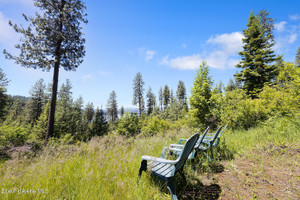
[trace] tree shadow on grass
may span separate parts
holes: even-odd
[[[191,163],[191,168],[195,171],[199,172],[200,173],[221,173],[223,172],[225,168],[224,165],[222,165],[220,161],[216,160],[209,161],[205,158],[207,157],[196,157]]]
[[[204,185],[202,182],[195,178],[192,178],[186,179],[186,177],[183,177],[178,174],[176,174],[175,179],[176,194],[178,197],[178,199],[189,200],[215,200],[219,198],[221,191],[222,193],[221,188],[218,184]],[[152,174],[150,176],[153,184],[159,187],[160,187],[161,192],[163,192],[167,194],[169,194],[169,192],[166,186],[166,182],[162,181],[160,178]]]
[[[200,181],[198,179],[194,178],[193,180],[186,183],[186,185],[180,184],[178,184],[178,189],[179,199],[188,200],[215,200],[219,198],[221,191],[221,187],[217,184],[205,185]]]

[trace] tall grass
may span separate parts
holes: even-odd
[[[286,147],[290,147],[292,148],[300,145],[300,119],[296,118],[286,117],[271,119],[265,122],[260,124],[260,126],[255,127],[248,130],[242,130],[234,131],[227,133],[224,137],[229,148],[234,150],[238,152],[245,152],[257,147],[267,148],[271,146]]]
[[[115,199],[170,199],[168,192],[160,183],[154,182],[147,173],[143,173],[139,183],[137,183],[138,172],[141,156],[146,155],[159,156],[163,147],[171,143],[176,143],[180,137],[186,138],[192,135],[192,131],[183,129],[176,134],[173,132],[167,132],[161,133],[152,137],[126,137],[118,135],[111,135],[100,138],[93,138],[90,142],[77,145],[70,145],[64,146],[50,145],[37,155],[33,156],[30,154],[24,155],[19,158],[14,157],[4,163],[0,164],[0,199]],[[270,121],[258,127],[245,131],[225,131],[223,141],[221,144],[221,150],[226,151],[244,152],[257,147],[267,147],[271,145],[283,146],[281,145],[294,146],[299,145],[300,127],[299,119],[282,118]],[[188,177],[194,176],[194,172],[188,166]]]
[[[148,155],[159,156],[163,147],[171,143],[177,142],[179,138],[171,133],[167,133],[155,137],[135,138],[127,138],[117,135],[112,135],[101,138],[93,138],[89,143],[78,146],[50,146],[46,149],[38,156],[34,158],[24,159],[13,159],[6,162],[0,169],[0,190],[2,190],[2,195],[0,192],[0,199],[100,199],[168,199],[169,196],[160,191],[162,185],[155,183],[150,179],[148,174],[143,173],[138,185],[137,183],[138,172],[140,161],[142,155]],[[187,131],[182,131],[180,135],[187,136],[191,134]],[[30,190],[36,191],[33,194]]]

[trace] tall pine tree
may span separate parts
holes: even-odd
[[[144,110],[144,100],[143,96],[144,92],[144,82],[142,76],[140,72],[138,72],[135,77],[133,83],[133,105],[138,105],[139,113],[140,117],[141,116]]]
[[[86,107],[85,108],[83,116],[84,114],[84,117],[89,121],[87,122],[92,122],[94,115],[94,108],[93,103],[87,103]]]
[[[125,107],[121,106],[120,111],[120,115],[122,118],[125,112],[124,108]]]
[[[183,81],[179,81],[177,88],[176,94],[179,105],[182,106],[183,109],[188,110],[187,99],[186,93],[186,89]]]
[[[299,68],[300,68],[300,47],[299,47],[296,54],[295,61],[295,66]]]
[[[27,102],[25,110],[26,110],[26,115],[27,121],[31,123],[35,123],[36,121],[42,113],[45,105],[47,103],[45,98],[46,94],[45,95],[46,86],[43,79],[39,79],[35,84],[30,91],[30,96],[31,94],[29,101]]]
[[[163,101],[164,109],[166,109],[170,103],[171,97],[170,89],[169,89],[168,85],[165,85],[163,92]]]
[[[151,87],[150,86],[147,92],[147,114],[150,115],[153,111],[156,105],[156,98],[153,92],[152,91]]]
[[[110,120],[114,123],[118,118],[117,103],[117,99],[116,92],[114,91],[112,91],[109,97],[107,104],[107,115]]]
[[[239,52],[239,56],[241,54],[242,60],[235,66],[242,69],[240,73],[235,74],[236,79],[242,82],[247,94],[254,98],[258,92],[259,93],[266,83],[271,83],[274,79],[278,73],[275,62],[279,58],[276,57],[272,48],[274,45],[272,31],[272,27],[271,29],[269,24],[273,22],[268,18],[266,13],[260,15],[265,16],[263,18],[258,15],[256,17],[252,11],[248,20],[247,29],[243,30],[244,39],[242,39],[243,45],[243,51]],[[260,21],[263,19],[265,21]]]
[[[4,119],[4,117],[6,114],[5,108],[8,102],[8,96],[6,94],[6,90],[7,92],[6,88],[9,82],[7,78],[6,79],[6,74],[3,72],[1,68],[0,69],[0,120]]]
[[[159,94],[159,103],[160,105],[159,104],[160,107],[161,112],[163,108],[163,92],[162,87],[160,87]]]
[[[10,21],[9,24],[14,28],[16,32],[21,33],[23,37],[20,44],[14,46],[21,51],[19,56],[14,56],[4,50],[6,58],[15,60],[16,63],[29,68],[40,68],[47,71],[54,67],[54,69],[51,100],[47,133],[45,137],[45,144],[47,144],[49,137],[53,136],[54,129],[55,115],[58,81],[59,70],[61,67],[68,71],[75,71],[80,64],[82,63],[85,52],[84,46],[85,40],[83,37],[81,23],[87,23],[85,12],[86,8],[81,0],[35,0],[34,5],[39,8],[39,12],[35,12],[35,17],[27,17],[24,13],[23,15],[25,19],[29,24],[28,28],[23,28],[23,26],[13,25]]]
[[[108,131],[108,124],[104,114],[104,111],[101,109],[100,109],[97,107],[96,111],[93,118],[94,118],[93,122],[91,124],[90,128],[90,132],[89,139],[95,136],[101,136],[105,135]]]
[[[209,69],[206,63],[206,62],[203,61],[197,73],[191,92],[190,103],[192,111],[192,113],[200,123],[200,124],[205,126],[209,125],[210,105],[210,99],[212,95],[212,85],[213,83],[210,76],[209,75]]]

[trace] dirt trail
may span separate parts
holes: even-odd
[[[286,147],[280,148],[271,147],[266,150],[262,149],[258,149],[243,155],[237,155],[235,159],[231,161],[222,161],[219,167],[223,170],[212,173],[202,173],[197,179],[193,185],[188,187],[182,196],[183,199],[207,199],[211,200],[218,199],[226,200],[253,199],[264,199],[296,200],[300,199],[300,148],[299,146],[295,148],[290,148]]]

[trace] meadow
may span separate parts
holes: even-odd
[[[194,130],[182,126],[178,132],[174,130],[162,131],[153,136],[144,136],[128,137],[117,134],[113,134],[101,137],[94,137],[89,142],[71,145],[59,145],[54,142],[42,150],[36,151],[17,149],[10,154],[10,158],[0,164],[0,177],[1,199],[170,199],[168,192],[163,184],[151,176],[151,174],[143,173],[141,179],[137,182],[140,160],[142,155],[159,156],[163,147],[169,144],[178,142],[179,138],[188,138]],[[210,162],[203,156],[199,155],[194,163],[187,162],[184,171],[187,178],[187,184],[183,184],[180,177],[176,177],[177,192],[180,199],[298,199],[300,192],[300,173],[299,169],[300,151],[300,120],[295,118],[284,117],[269,120],[251,129],[238,131],[225,130],[219,148],[214,151],[214,159]]]

